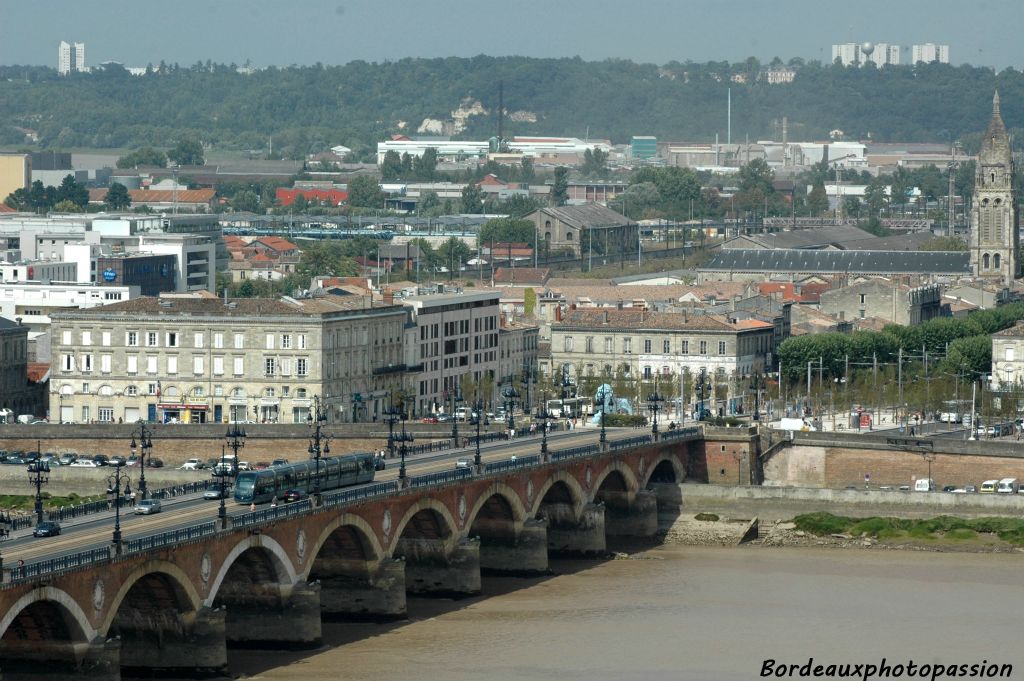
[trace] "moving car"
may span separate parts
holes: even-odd
[[[34,537],[47,537],[60,535],[61,527],[59,523],[52,521],[45,521],[36,525],[32,533]]]
[[[137,503],[134,513],[136,514],[145,515],[157,513],[163,509],[160,501],[156,499],[145,499]]]
[[[217,500],[223,498],[230,498],[231,492],[226,486],[222,495],[220,486],[217,487],[209,488],[202,493],[202,498],[205,499]]]
[[[386,469],[386,463],[384,454],[376,454],[374,461],[374,469],[378,471]]]
[[[456,469],[472,469],[473,465],[473,460],[469,458],[461,458],[456,461],[455,466]]]
[[[295,489],[291,489],[286,491],[282,496],[283,501],[286,503],[300,501],[306,497],[306,493],[302,490]]]

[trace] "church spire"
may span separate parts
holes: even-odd
[[[994,92],[993,101],[993,116],[997,116],[1001,115],[1000,108],[1000,100],[997,88]]]

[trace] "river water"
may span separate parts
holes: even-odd
[[[531,579],[484,578],[485,596],[458,601],[410,599],[410,620],[392,624],[324,624],[324,648],[303,653],[229,651],[230,672],[238,678],[285,681],[413,679],[417,681],[539,680],[582,681],[662,680],[727,681],[759,678],[764,659],[803,665],[812,656],[816,663],[915,663],[971,664],[983,661],[1014,664],[1013,678],[1024,678],[1024,555],[754,547],[726,548],[664,546],[612,561],[557,561],[554,576]]]

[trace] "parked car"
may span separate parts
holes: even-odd
[[[438,423],[438,417],[434,416],[426,416],[421,419],[421,423],[433,424]]]
[[[82,459],[76,459],[69,464],[70,467],[82,467],[97,468],[98,464],[92,459],[80,458]]]
[[[110,459],[106,455],[99,454],[92,456],[92,460],[96,463],[97,466],[105,466],[110,465]]]
[[[270,467],[270,464],[266,462],[258,462],[253,466],[253,470],[262,470],[266,469]]]
[[[297,489],[286,490],[282,496],[283,501],[287,503],[300,501],[306,497],[305,491]]]
[[[34,537],[45,537],[56,536],[61,533],[61,527],[59,523],[52,521],[45,521],[36,525],[32,533]]]
[[[272,461],[269,467],[273,468],[277,466],[287,465],[289,463],[288,459],[284,458],[277,458]]]
[[[138,502],[135,508],[134,514],[147,515],[157,513],[162,510],[162,506],[160,500],[154,499],[146,499]]]
[[[231,494],[230,490],[225,485],[223,496],[219,486],[209,488],[203,492],[202,497],[203,499],[214,500],[218,500],[222,498],[230,498]]]
[[[183,464],[178,468],[181,470],[198,470],[203,469],[205,465],[200,458],[190,458]]]
[[[139,466],[140,458],[136,455],[131,455],[125,460],[123,465],[128,466]]]
[[[6,459],[1,463],[11,465],[23,465],[28,462],[22,457],[13,455],[8,455]]]
[[[164,462],[159,458],[149,457],[146,461],[146,467],[155,468],[160,468],[164,467]]]
[[[452,416],[449,414],[440,414],[437,418],[437,422],[442,423],[447,423],[452,421]]]
[[[110,456],[109,465],[114,466],[122,466],[126,465],[126,457],[119,455],[115,455],[111,457]]]
[[[947,486],[943,486],[942,491],[945,492],[953,492],[957,491],[957,487],[953,485],[945,485]]]
[[[59,465],[63,466],[67,466],[72,464],[78,457],[74,454],[67,453],[61,455],[58,460]]]
[[[23,457],[28,461],[35,461],[39,459],[41,455],[39,451],[33,451],[27,451]]]
[[[240,472],[254,470],[251,464],[247,461],[242,461],[238,463],[238,469]]]

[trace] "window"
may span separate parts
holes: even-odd
[[[62,331],[62,345],[71,345],[72,341],[72,335],[71,331]]]
[[[101,338],[101,342],[103,346],[107,347],[111,346],[111,333],[108,331],[103,331]]]
[[[63,371],[73,371],[75,367],[74,355],[70,354],[61,354],[61,366]]]
[[[651,368],[650,366],[645,366],[643,369],[643,375],[645,379],[649,379],[652,377],[652,373]]]
[[[295,398],[298,399],[307,399],[307,389],[303,388],[296,389]]]
[[[168,332],[166,335],[167,347],[178,347],[178,334],[175,332]]]
[[[267,397],[274,397],[275,395],[275,389],[272,387],[266,387],[264,390],[264,396]]]
[[[233,358],[233,375],[239,376],[244,374],[244,358]]]
[[[101,356],[101,365],[100,369],[102,373],[111,373],[111,365],[112,355],[105,354]]]
[[[215,385],[214,388],[214,396],[222,397],[224,394],[224,389],[222,385]]]
[[[146,337],[146,347],[156,347],[158,344],[158,336],[157,332],[147,332]]]
[[[663,354],[670,354],[671,350],[670,349],[671,341],[669,340],[664,340],[663,343],[663,351],[662,349]]]
[[[1015,361],[1015,348],[1009,346],[1005,348],[1005,361],[1011,362]]]
[[[726,353],[726,342],[724,341],[719,341],[718,348],[718,354],[721,355],[725,355]]]
[[[224,357],[213,357],[213,375],[222,375],[224,372]]]
[[[866,316],[866,310],[862,308],[859,311],[859,318],[864,319]]]
[[[699,354],[703,355],[707,354],[707,341],[700,341],[699,344]]]
[[[81,412],[82,410],[82,423],[86,423],[90,422],[91,417],[90,406],[83,406]]]
[[[214,348],[221,349],[224,347],[224,333],[215,333],[213,336],[213,344]]]
[[[277,362],[276,358],[269,357],[265,359],[265,376],[275,376],[277,367]]]
[[[113,396],[113,388],[109,384],[101,385],[97,392],[101,396]]]
[[[291,376],[291,358],[283,358],[279,360],[279,366],[280,372],[282,376]]]
[[[125,389],[125,395],[134,397],[138,395],[138,387],[134,385],[128,385]]]
[[[298,358],[296,361],[296,374],[299,376],[306,376],[308,373],[308,362],[307,358]]]
[[[645,339],[644,342],[644,352],[647,353],[651,353],[652,351],[652,341],[649,339]]]
[[[150,395],[156,395],[157,393],[157,384],[153,383],[151,383],[147,385],[147,394]]]
[[[90,393],[90,384],[86,382],[83,382],[82,387],[82,392],[87,394]]]
[[[297,349],[301,350],[306,349],[306,338],[305,334],[299,334],[297,337]]]
[[[81,372],[91,372],[93,368],[92,355],[87,354],[82,355]]]
[[[113,422],[113,408],[107,407],[99,407],[97,411],[98,421],[108,423]]]
[[[573,337],[567,335],[564,339],[564,352],[573,352]]]
[[[178,358],[175,356],[167,357],[167,374],[176,374],[178,370]]]
[[[205,391],[204,387],[200,386],[195,386],[192,390],[192,394],[197,397],[201,397],[205,396]]]
[[[291,334],[283,334],[281,337],[281,349],[291,349]]]
[[[238,333],[234,333],[234,349],[244,349],[244,334]]]
[[[681,354],[689,354],[689,340],[682,340],[680,350]]]
[[[194,375],[202,375],[204,372],[204,357],[193,357],[193,371]]]
[[[194,348],[204,348],[204,334],[201,332],[196,332],[194,335]]]
[[[127,368],[127,374],[136,374],[138,370],[138,356],[126,356]]]
[[[586,337],[585,346],[586,344],[586,351],[589,355],[594,352],[593,345],[593,337]]]
[[[92,344],[92,336],[91,331],[82,331],[82,345],[88,346]]]
[[[126,334],[126,346],[131,347],[138,347],[138,333],[134,331],[128,331]]]
[[[156,374],[158,370],[157,367],[157,357],[147,357],[147,368],[146,370],[148,374]]]
[[[274,349],[274,338],[275,340],[274,334],[266,334],[266,350],[270,350]]]
[[[604,340],[604,352],[607,354],[611,354],[613,351],[613,339],[610,337],[606,337]]]

